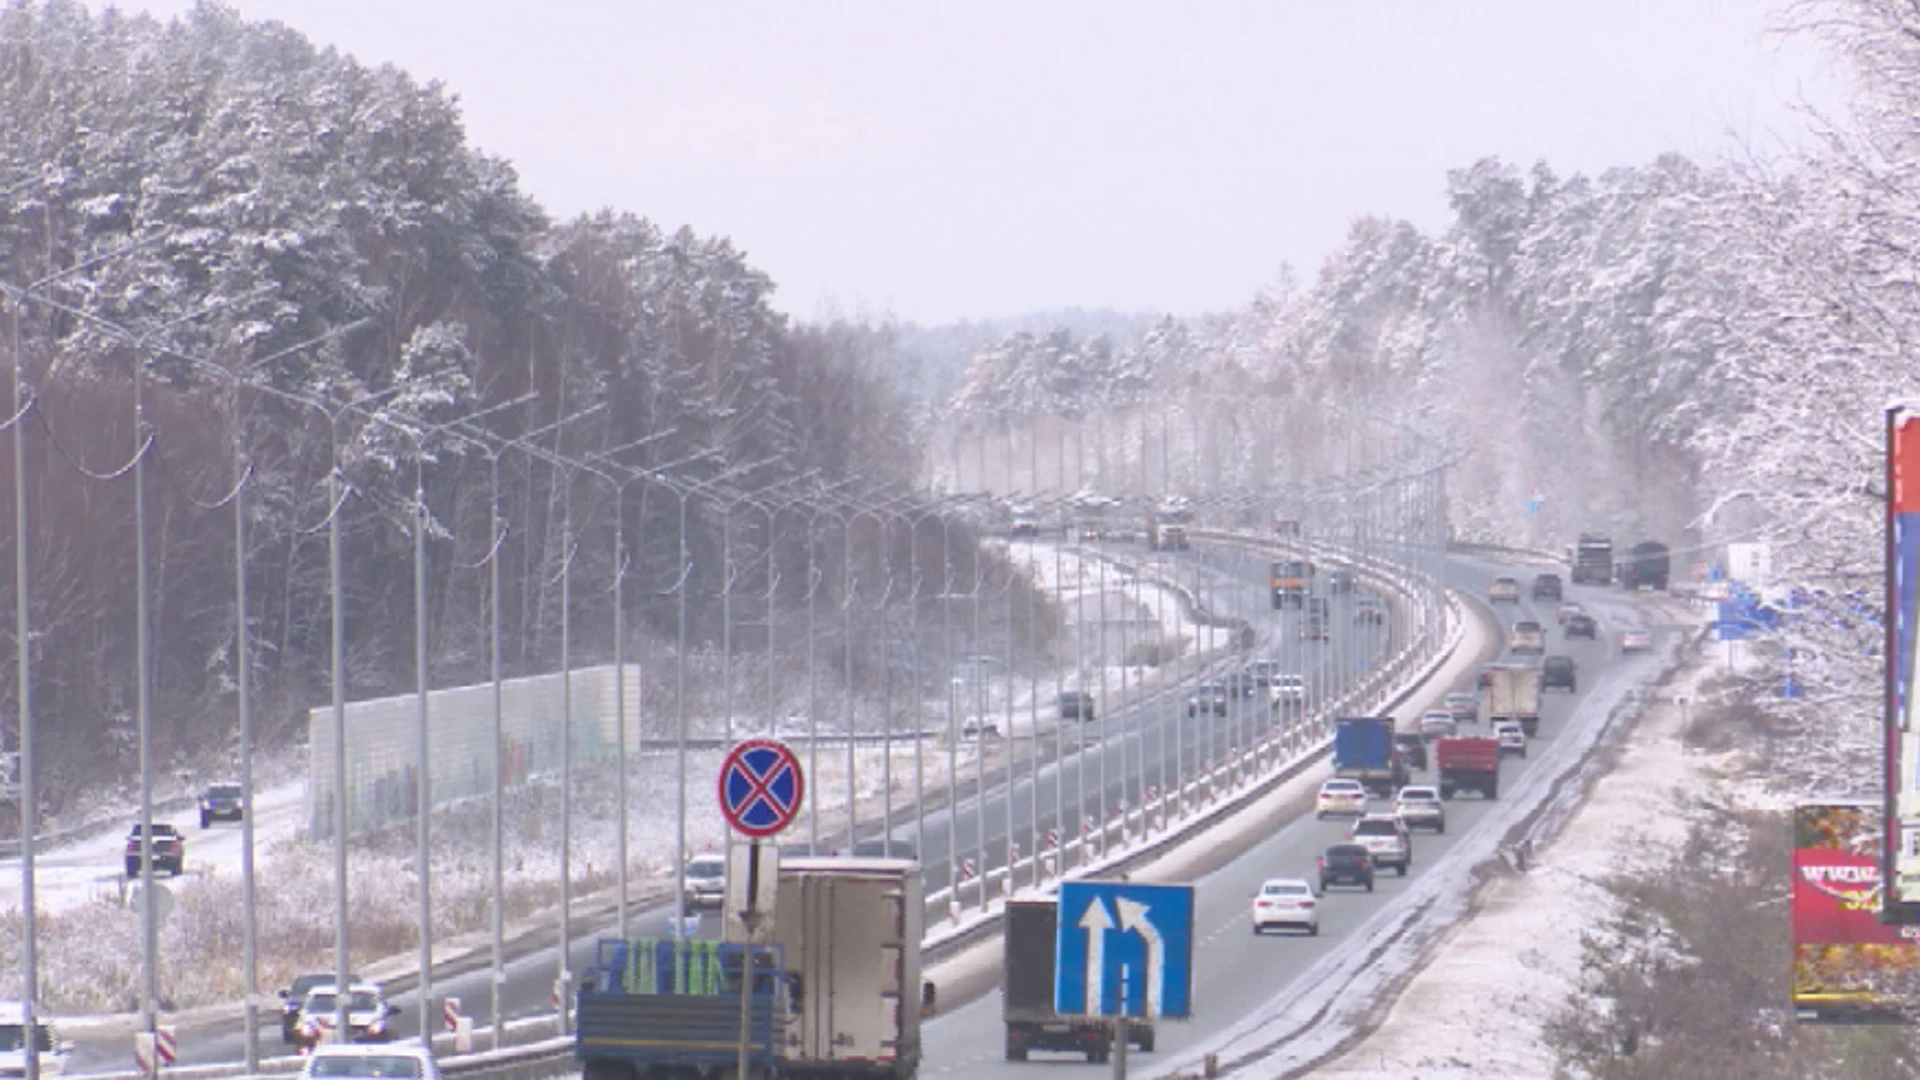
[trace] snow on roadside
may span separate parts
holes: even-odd
[[[1416,1075],[1425,1080],[1512,1078],[1527,1080],[1553,1075],[1555,1063],[1541,1036],[1541,1028],[1578,986],[1583,929],[1604,923],[1615,901],[1602,882],[1610,876],[1642,870],[1660,863],[1684,842],[1690,819],[1675,807],[1675,793],[1694,790],[1721,759],[1687,750],[1682,740],[1685,715],[1675,696],[1698,700],[1700,685],[1715,674],[1711,652],[1694,652],[1666,691],[1653,700],[1620,750],[1617,764],[1596,786],[1553,844],[1534,852],[1529,872],[1494,876],[1476,900],[1474,914],[1454,928],[1394,1002],[1380,1026],[1346,1053],[1313,1071],[1316,1080],[1401,1080]]]

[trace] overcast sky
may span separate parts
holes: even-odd
[[[230,0],[248,18],[278,20],[370,63],[392,62],[459,95],[472,143],[515,162],[527,192],[560,217],[608,206],[730,237],[778,283],[780,306],[806,318],[838,309],[932,323],[1072,306],[1189,313],[1240,306],[1284,264],[1311,275],[1358,214],[1398,215],[1430,229],[1445,222],[1444,171],[1495,154],[1524,165],[1542,157],[1563,174],[1643,162],[1667,150],[1713,158],[1738,137],[1763,146],[1804,138],[1794,100],[1837,101],[1830,65],[1810,43],[1771,36],[1782,0],[1124,0],[815,2],[773,0]],[[118,6],[168,16],[190,9],[193,0],[125,0]]]

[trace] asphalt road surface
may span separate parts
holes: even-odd
[[[1264,879],[1280,876],[1314,877],[1317,854],[1327,845],[1344,839],[1346,820],[1316,820],[1309,812],[1287,823],[1237,860],[1196,881],[1195,1016],[1190,1022],[1160,1024],[1156,1054],[1133,1053],[1132,1068],[1150,1075],[1155,1060],[1165,1061],[1185,1051],[1201,1049],[1240,1018],[1286,991],[1302,970],[1342,944],[1358,928],[1438,862],[1494,804],[1466,795],[1447,803],[1448,829],[1445,835],[1415,834],[1413,868],[1405,879],[1388,872],[1377,878],[1375,892],[1337,887],[1321,898],[1319,937],[1283,932],[1261,937],[1251,934],[1249,899]],[[1004,1061],[1000,993],[996,991],[927,1023],[921,1075],[978,1077],[1111,1075],[1111,1065],[1091,1065],[1075,1055],[1034,1052],[1030,1063]],[[1572,656],[1579,665],[1581,692],[1570,696],[1558,691],[1546,693],[1536,751],[1556,738],[1586,701],[1600,674],[1623,665],[1657,666],[1653,658],[1614,656],[1607,614],[1624,610],[1621,602],[1602,602],[1602,590],[1568,589],[1569,598],[1590,601],[1589,608],[1601,610],[1603,633],[1597,641],[1566,641],[1559,631],[1553,603],[1502,605],[1496,614],[1502,624],[1532,616],[1549,629],[1548,651]],[[1451,585],[1484,596],[1485,583],[1502,572],[1526,580],[1518,571],[1501,571],[1487,564],[1456,561],[1450,565]],[[1504,788],[1537,761],[1537,751],[1524,760],[1509,758],[1502,766]],[[1470,677],[1457,687],[1435,687],[1431,696],[1435,704],[1446,689],[1470,689]],[[1415,782],[1430,780],[1430,773],[1415,773]]]
[[[1178,764],[1191,773],[1197,761],[1220,760],[1230,746],[1246,745],[1259,725],[1273,723],[1272,712],[1261,699],[1234,700],[1226,716],[1187,716],[1186,697],[1193,683],[1241,665],[1240,657],[1189,674],[1179,685],[1152,695],[1123,699],[1117,680],[1110,680],[1098,720],[1066,726],[1067,756],[1016,777],[1009,806],[1005,786],[987,782],[984,815],[975,816],[979,800],[963,775],[957,834],[945,806],[930,812],[920,836],[910,809],[894,808],[894,839],[914,844],[921,856],[928,893],[947,886],[956,857],[987,866],[1004,865],[1011,814],[1012,834],[1024,853],[1031,850],[1030,836],[1053,829],[1068,837],[1088,815],[1100,820],[1137,801],[1146,787],[1166,790]],[[1258,554],[1197,543],[1187,556],[1170,564],[1171,572],[1214,613],[1248,619],[1258,636],[1253,656],[1277,658],[1286,671],[1302,673],[1316,697],[1329,696],[1380,656],[1392,634],[1405,634],[1406,628],[1358,624],[1353,617],[1353,595],[1330,597],[1330,641],[1301,640],[1299,609],[1273,610],[1266,586],[1267,562]],[[549,948],[506,963],[501,1012],[509,1020],[551,1013],[557,962]],[[245,1034],[236,1022],[179,1029],[180,1065],[243,1060]],[[131,1039],[120,1036],[77,1039],[68,1074],[126,1070],[131,1065]],[[435,997],[458,996],[479,1027],[490,1019],[491,970],[435,980]],[[578,918],[569,952],[574,972],[590,966],[595,941],[614,927]],[[639,911],[629,919],[631,934],[666,934],[672,909],[669,905]],[[392,1029],[399,1039],[418,1035],[421,1006],[414,993],[394,997],[403,1010]],[[262,1055],[283,1054],[276,1011],[263,1014]],[[701,936],[718,936],[718,918],[710,914],[702,920]],[[1139,548],[1117,547],[1115,554],[1132,559],[1146,554]],[[1054,736],[1042,723],[1043,751]],[[438,1002],[428,1011],[438,1028]]]

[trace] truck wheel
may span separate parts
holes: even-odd
[[[1097,1064],[1101,1064],[1107,1062],[1109,1053],[1108,1049],[1104,1047],[1090,1048],[1086,1053],[1087,1059],[1090,1063]]]
[[[1396,867],[1397,876],[1405,878],[1404,877],[1408,874],[1409,865],[1403,862]]]
[[[1028,1057],[1028,1053],[1025,1047],[1009,1044],[1005,1050],[1005,1058],[1009,1061],[1026,1061]]]
[[[1148,1031],[1139,1039],[1136,1045],[1140,1051],[1150,1053],[1154,1051],[1155,1043],[1155,1037],[1153,1031]]]
[[[632,1080],[635,1073],[630,1063],[614,1060],[587,1060],[583,1070],[583,1080]]]
[[[1444,821],[1436,826],[1435,831],[1436,835],[1444,835],[1446,830]]]
[[[1366,891],[1370,893],[1374,891],[1374,885],[1373,881],[1370,877],[1365,884]]]

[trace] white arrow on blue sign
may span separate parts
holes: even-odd
[[[1194,904],[1192,887],[1100,882],[1065,882],[1060,886],[1057,904],[1055,1011],[1063,1015],[1185,1018],[1190,1016]]]

